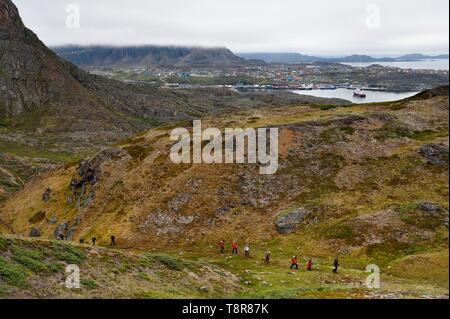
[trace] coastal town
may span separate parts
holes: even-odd
[[[375,64],[368,67],[356,67],[348,65],[335,63],[318,63],[305,64],[275,64],[253,65],[232,67],[225,69],[203,68],[145,67],[128,67],[100,68],[92,67],[87,69],[92,73],[123,81],[127,83],[144,84],[162,88],[178,89],[213,87],[226,87],[242,91],[263,90],[311,90],[315,89],[332,90],[338,88],[346,88],[351,89],[362,88],[367,91],[391,91],[395,92],[410,91],[419,91],[427,87],[445,82],[449,75],[449,70],[402,69],[397,67],[388,67]]]

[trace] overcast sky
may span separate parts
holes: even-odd
[[[68,0],[12,0],[18,7],[26,25],[31,29],[49,46],[69,44],[138,45],[148,44],[173,45],[225,46],[236,52],[298,52],[307,54],[328,55],[360,54],[391,55],[420,52],[425,53],[447,53],[449,45],[449,0],[275,0]],[[69,4],[77,4],[80,11],[80,28],[74,28],[73,10]],[[71,28],[66,27],[67,19]]]

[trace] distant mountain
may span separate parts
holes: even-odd
[[[366,55],[353,55],[342,57],[336,57],[330,58],[314,56],[305,55],[298,53],[239,53],[238,56],[247,59],[258,59],[270,63],[295,64],[304,63],[325,62],[334,63],[366,63],[389,62],[412,60],[435,59],[448,59],[449,55],[447,54],[434,56],[430,56],[421,54],[415,54],[405,55],[397,58],[383,57],[377,58]]]
[[[261,53],[238,53],[237,55],[242,58],[249,60],[253,59],[256,60],[262,60],[268,63],[281,63],[285,64],[306,63],[310,63],[324,60],[318,57],[313,56],[303,55],[299,53]]]
[[[449,54],[436,55],[432,56],[434,55],[415,54],[408,54],[410,55],[405,55],[397,58],[397,60],[419,60],[440,59],[449,59]]]
[[[314,56],[305,55],[298,53],[242,53],[237,55],[246,59],[255,59],[262,60],[269,63],[280,63],[287,64],[308,63],[320,62],[339,63],[354,63],[359,62],[363,63],[374,62],[389,62],[397,60],[393,58],[375,58],[370,56],[364,55],[354,55],[343,57],[329,58]]]
[[[396,61],[396,59],[383,57],[384,58],[375,58],[370,56],[364,55],[350,55],[352,56],[348,56],[340,58],[330,58],[324,59],[329,62],[342,63],[362,63],[381,62],[392,62]]]
[[[141,66],[164,67],[225,67],[246,65],[252,62],[239,57],[235,55],[229,50],[225,48],[180,47],[172,46],[133,46],[123,47],[101,46],[91,46],[87,47],[79,46],[53,47],[52,50],[59,55],[59,56],[79,66],[84,67],[94,66],[97,67],[136,67]]]

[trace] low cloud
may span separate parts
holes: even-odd
[[[236,52],[275,51],[287,51],[311,54],[334,55],[355,53],[381,55],[390,55],[414,52],[435,53],[449,52],[449,2],[445,0],[432,0],[432,6],[428,0],[382,0],[374,1],[348,0],[344,1],[264,0],[229,0],[225,1],[197,0],[168,0],[162,1],[150,0],[74,0],[70,1],[60,0],[15,0],[25,23],[49,46],[69,44],[140,45],[140,44],[225,46]],[[80,29],[68,29],[65,24],[67,16],[66,7],[70,4],[77,4],[80,9]],[[373,17],[378,24],[368,26],[367,20],[372,13]]]

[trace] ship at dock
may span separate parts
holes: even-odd
[[[366,94],[364,90],[360,88],[356,89],[353,93],[354,98],[355,97],[362,98],[366,98]]]

